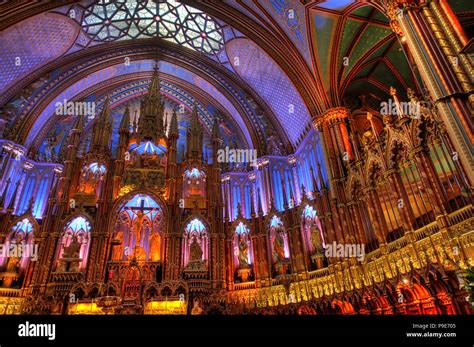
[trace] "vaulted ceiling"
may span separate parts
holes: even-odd
[[[10,137],[24,144],[34,153],[40,150],[49,133],[57,134],[72,125],[73,119],[60,119],[54,113],[54,104],[65,99],[95,101],[100,106],[106,95],[110,95],[118,123],[122,104],[134,101],[145,93],[155,61],[159,61],[162,81],[162,92],[167,99],[168,109],[182,103],[188,111],[194,102],[198,102],[201,121],[209,133],[216,113],[226,142],[257,149],[264,155],[267,133],[277,133],[282,147],[289,153],[295,150],[311,127],[311,120],[330,108],[352,102],[363,94],[374,100],[386,98],[392,85],[404,94],[407,87],[417,89],[418,85],[402,46],[391,30],[387,19],[376,5],[345,0],[315,1],[282,0],[254,1],[248,0],[159,2],[107,1],[82,0],[40,3],[22,2],[14,6],[8,3],[0,6],[0,59],[8,63],[0,68],[0,104],[10,127]],[[183,115],[183,127],[187,118]]]

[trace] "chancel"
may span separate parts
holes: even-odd
[[[317,315],[342,314],[471,314],[474,250],[473,167],[473,14],[470,0],[325,0],[158,1],[98,0],[32,2],[21,0],[0,3],[0,315],[7,314],[193,314],[294,314]],[[36,337],[36,330],[25,325],[22,334]]]

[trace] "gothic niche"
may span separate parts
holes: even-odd
[[[89,195],[100,196],[106,171],[106,167],[103,163],[97,162],[92,162],[84,165],[80,179],[80,188],[79,193]]]
[[[236,274],[239,279],[243,282],[248,281],[251,276],[252,271],[253,255],[253,251],[250,236],[250,230],[242,221],[236,227],[233,241],[234,251],[234,267],[236,270]]]
[[[150,189],[159,189],[164,185],[165,175],[165,169],[167,161],[166,154],[166,143],[162,138],[158,144],[151,141],[144,141],[137,144],[133,143],[130,145],[129,152],[125,153],[126,167],[123,179],[123,185],[130,184],[137,186],[144,186]]]
[[[322,268],[324,264],[324,246],[323,248],[324,241],[323,236],[321,230],[321,225],[319,219],[316,214],[316,210],[310,205],[306,205],[303,211],[302,216],[302,222],[303,240],[305,249],[310,255],[311,263],[313,268],[318,269]]]
[[[30,261],[36,261],[35,257],[37,257],[37,248],[34,247],[34,230],[33,225],[28,218],[24,218],[16,223],[13,227],[11,231],[7,236],[3,245],[3,251],[0,255],[1,272],[0,273],[0,280],[2,280],[2,286],[8,288],[20,286],[22,279]]]
[[[202,200],[205,200],[206,194],[206,176],[204,172],[197,167],[193,167],[185,170],[183,176],[183,197],[185,200],[185,206],[193,206],[197,204]]]
[[[192,276],[197,275],[204,275],[207,271],[207,264],[209,252],[208,247],[209,243],[208,232],[202,221],[198,218],[194,218],[189,222],[185,228],[183,238],[183,264],[185,265],[184,272],[187,274]]]
[[[137,194],[130,199],[120,210],[117,217],[112,242],[113,248],[111,257],[113,261],[129,261],[133,259],[140,261],[148,261],[157,262],[162,260],[163,241],[163,215],[162,210],[157,202],[148,195],[142,194]]]
[[[133,143],[130,146],[131,159],[129,163],[130,167],[140,169],[158,169],[166,166],[166,144],[164,140],[161,140],[157,145],[151,141],[146,141],[142,142],[137,145]]]
[[[57,265],[56,272],[60,273],[73,272],[82,272],[86,269],[88,254],[90,243],[90,236],[91,226],[89,221],[84,216],[77,216],[70,221],[66,226],[62,235],[56,263]]]
[[[284,275],[288,273],[290,269],[288,236],[282,222],[280,218],[275,215],[270,219],[270,239],[272,259],[273,259],[274,271],[276,275]]]

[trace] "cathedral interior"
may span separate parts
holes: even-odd
[[[85,315],[127,314],[402,315],[471,314],[473,295],[468,275],[474,267],[474,149],[473,102],[474,12],[471,0],[241,0],[207,1],[65,0],[61,1],[9,1],[0,3],[0,314]]]

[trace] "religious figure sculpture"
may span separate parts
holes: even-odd
[[[123,241],[124,236],[122,231],[118,231],[115,236],[114,240],[114,247],[112,253],[112,260],[117,261],[121,261],[123,257],[124,248]]]
[[[21,257],[13,256],[14,257],[9,257],[6,265],[6,269],[1,278],[3,281],[3,287],[9,288],[13,286],[14,281],[18,279],[19,275],[19,271],[20,267]]]
[[[192,240],[192,242],[190,246],[190,256],[189,261],[191,262],[202,261],[202,255],[203,253],[201,248],[197,240],[196,236],[194,236]]]
[[[238,261],[239,259],[239,268],[247,268],[249,267],[248,260],[248,245],[245,239],[244,235],[240,235],[239,240],[238,249],[239,247]]]
[[[145,218],[145,214],[141,211],[138,211],[136,215],[136,218],[134,222],[135,236],[135,247],[137,247],[141,246],[141,234],[143,223]]]
[[[155,232],[152,232],[149,238],[150,242],[150,260],[153,261],[159,261],[161,258],[160,254],[161,246],[161,238],[158,232],[154,231]]]
[[[310,239],[313,249],[313,254],[323,255],[324,251],[321,240],[320,239],[320,230],[314,223],[311,227],[310,232]]]
[[[206,271],[206,267],[205,262],[203,259],[203,251],[199,242],[196,236],[193,236],[191,243],[189,247],[189,261],[185,269],[184,268],[185,272],[193,273]]]
[[[288,267],[288,261],[285,256],[284,243],[284,238],[283,236],[284,230],[282,226],[278,226],[275,231],[275,236],[273,240],[273,256],[275,268],[276,272],[280,275],[286,274]]]
[[[320,233],[320,229],[314,224],[311,226],[310,233],[310,239],[312,246],[312,254],[311,258],[316,265],[318,269],[323,268],[324,249],[322,245]]]
[[[191,315],[202,315],[204,311],[200,305],[199,300],[196,298],[194,301],[193,307],[191,311]]]
[[[281,261],[285,259],[284,246],[284,239],[282,235],[281,236],[282,230],[278,229],[275,231],[275,235],[273,243],[273,247],[274,253],[273,255],[276,262]]]
[[[17,273],[19,269],[21,259],[20,257],[12,256],[14,257],[9,257],[6,266],[6,272]]]
[[[79,256],[81,245],[76,235],[73,235],[71,242],[68,247],[64,247],[63,258],[68,258],[75,259],[79,258]]]
[[[79,271],[79,262],[81,261],[80,256],[80,250],[82,245],[79,241],[76,235],[73,235],[72,239],[69,245],[64,247],[62,258],[60,259],[60,263],[58,268],[58,272],[75,272]]]

